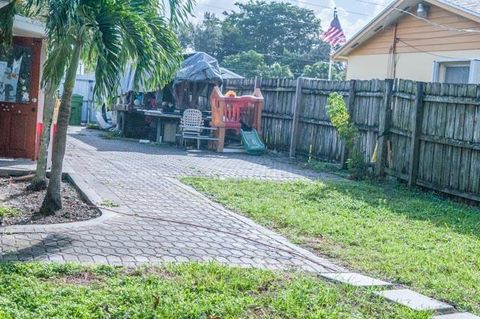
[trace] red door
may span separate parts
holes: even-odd
[[[15,37],[11,48],[0,48],[0,157],[21,158],[26,158],[35,159],[37,150],[36,135],[36,129],[38,106],[38,101],[40,74],[40,56],[42,43],[40,39]]]

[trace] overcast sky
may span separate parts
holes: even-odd
[[[339,14],[339,18],[348,40],[350,38],[373,18],[377,14],[385,8],[385,4],[387,4],[392,0],[283,0],[274,0],[277,2],[288,2],[313,10],[321,20],[323,29],[326,30],[331,22],[333,12],[332,8],[337,7]],[[230,11],[235,9],[234,2],[247,2],[247,0],[196,0],[197,4],[195,10],[196,19],[201,20],[205,11],[213,12],[220,16],[225,11]],[[372,4],[377,2],[378,5]]]

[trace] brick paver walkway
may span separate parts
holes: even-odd
[[[175,148],[144,145],[135,142],[103,139],[94,134],[78,130],[70,134],[66,159],[69,168],[76,177],[81,177],[83,183],[94,189],[102,201],[109,200],[120,206],[114,209],[123,212],[111,218],[88,224],[69,227],[46,228],[43,232],[8,233],[0,234],[0,260],[36,260],[69,261],[88,263],[105,263],[119,265],[137,265],[143,263],[198,261],[208,261],[212,260],[231,265],[260,267],[274,269],[297,267],[307,270],[326,272],[343,270],[330,262],[289,243],[286,239],[215,203],[193,189],[181,183],[178,178],[184,176],[206,176],[226,178],[247,178],[281,180],[331,177],[300,169],[295,166],[266,156],[255,157],[239,154],[219,154],[208,152],[187,152]],[[200,228],[191,224],[205,226]]]

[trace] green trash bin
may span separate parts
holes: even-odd
[[[72,97],[71,108],[71,112],[69,124],[72,125],[81,125],[82,110],[83,100],[83,96],[75,94]]]

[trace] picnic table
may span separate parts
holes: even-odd
[[[156,142],[163,143],[161,142],[172,143],[176,143],[176,135],[178,126],[182,117],[182,112],[166,112],[159,110],[136,109],[137,112],[142,113],[146,116],[154,117],[156,126],[156,132],[155,136],[156,138]]]

